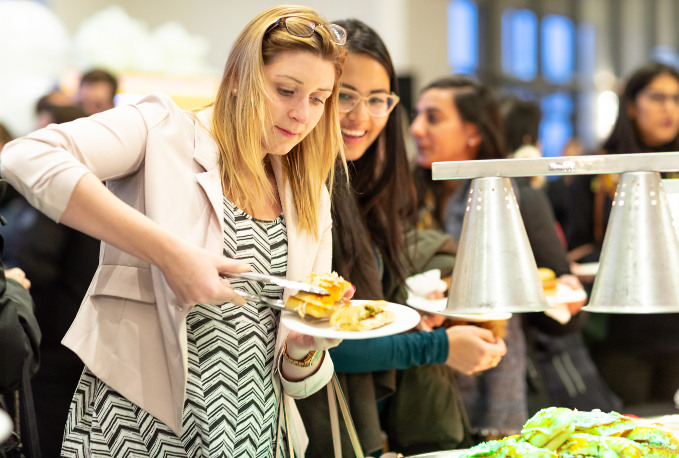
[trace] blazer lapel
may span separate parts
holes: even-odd
[[[223,193],[218,165],[219,154],[217,145],[209,132],[210,120],[212,108],[201,111],[195,114],[194,121],[195,126],[194,143],[194,160],[205,169],[205,172],[197,173],[196,178],[199,184],[204,190],[218,220],[223,224],[222,211],[223,213]]]
[[[304,281],[307,275],[312,269],[314,260],[314,256],[309,256],[308,253],[315,253],[318,242],[312,235],[300,228],[291,187],[284,176],[280,157],[272,156],[271,160],[280,196],[287,229],[288,245],[287,278],[300,281]],[[289,296],[289,291],[285,290],[285,297]]]

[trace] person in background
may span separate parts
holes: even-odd
[[[35,106],[36,120],[36,129],[42,128],[52,123],[60,123],[75,119],[81,116],[82,110],[79,106],[74,105],[73,100],[61,91],[57,90],[52,90],[38,99]]]
[[[512,180],[528,239],[538,267],[546,267],[553,270],[561,283],[568,286],[573,290],[583,290],[582,283],[571,273],[565,250],[556,229],[556,222],[551,204],[545,190],[545,180],[540,177],[520,177]],[[506,137],[505,143],[509,157],[521,158],[542,157],[539,147],[538,135],[541,116],[540,106],[535,103],[514,98],[505,98],[499,106],[502,122],[502,129]],[[569,309],[572,315],[576,314],[584,304],[584,300],[569,304]]]
[[[348,52],[342,76],[339,97],[340,122],[348,165],[350,187],[346,186],[345,180],[337,180],[332,197],[333,221],[333,269],[356,286],[356,299],[383,299],[404,304],[408,296],[404,286],[405,278],[432,265],[445,266],[449,273],[453,266],[452,240],[442,232],[426,231],[414,234],[415,193],[405,147],[402,110],[399,104],[397,80],[392,61],[384,43],[374,30],[357,19],[336,21],[348,31]],[[491,337],[487,330],[468,326],[417,332],[359,341],[347,340],[331,351],[335,368],[348,401],[364,453],[376,453],[383,449],[382,427],[389,433],[395,420],[407,426],[403,434],[388,434],[389,449],[404,453],[423,445],[423,431],[427,430],[438,437],[438,443],[426,443],[431,448],[420,451],[469,446],[465,439],[465,421],[459,396],[445,399],[433,396],[434,386],[420,385],[421,391],[403,395],[416,405],[409,418],[390,416],[392,421],[379,421],[384,400],[396,390],[397,396],[403,385],[395,383],[404,378],[394,370],[415,367],[430,367],[450,380],[453,369],[467,373],[482,371],[497,363],[504,353],[504,343]],[[328,457],[333,453],[327,394],[320,392],[297,403],[310,435],[307,457]],[[346,431],[342,426],[342,456],[354,456]],[[338,161],[335,173],[342,175],[345,168]],[[418,425],[414,418],[429,418],[429,423]],[[448,416],[436,416],[435,405]],[[448,384],[445,393],[452,393]]]
[[[547,193],[554,211],[555,219],[559,224],[561,232],[563,236],[563,245],[568,250],[567,242],[563,232],[563,228],[568,225],[567,219],[569,190],[575,176],[573,175],[563,175],[554,177],[547,182]],[[564,146],[561,155],[564,158],[579,156],[584,155],[584,146],[580,140],[574,137],[568,140]]]
[[[5,144],[11,141],[13,138],[12,134],[11,134],[6,126],[2,123],[0,123],[0,151],[4,145]]]
[[[619,398],[613,394],[601,378],[585,344],[582,333],[586,320],[586,313],[578,313],[586,300],[584,289],[578,278],[571,274],[564,247],[558,235],[558,226],[545,190],[545,177],[521,177],[513,179],[520,210],[530,245],[538,266],[551,268],[558,275],[559,281],[558,294],[547,298],[553,300],[560,295],[580,300],[560,302],[563,316],[543,313],[527,313],[522,315],[529,359],[527,374],[529,416],[541,409],[552,406],[559,406],[582,410],[600,409],[606,411],[619,410],[622,406]],[[507,149],[514,158],[533,158],[542,156],[539,146],[539,126],[542,115],[539,104],[508,96],[500,104]]]
[[[21,284],[25,289],[29,290],[31,286],[31,282],[27,279],[24,271],[18,267],[5,268],[5,276],[14,280]],[[1,151],[4,145],[14,139],[8,128],[4,124],[0,122],[0,149]],[[0,207],[4,207],[4,203],[6,202],[6,196],[10,187],[5,183],[0,186]],[[6,219],[2,210],[0,210],[0,215],[2,218],[1,224],[6,226]],[[6,263],[2,262],[0,265],[6,267]],[[4,246],[4,239],[0,247]]]
[[[32,294],[35,305],[35,314],[42,332],[40,369],[32,380],[37,422],[42,453],[46,456],[59,456],[65,423],[75,387],[83,370],[83,364],[75,354],[61,344],[61,340],[76,315],[98,265],[100,241],[70,227],[55,222],[33,207],[13,188],[9,187],[14,197],[5,203],[8,225],[0,228],[0,232],[6,237],[5,258],[7,265],[22,267],[32,281]],[[38,102],[38,111],[46,124],[60,124],[84,117],[85,113],[77,106]]]
[[[88,116],[97,113],[110,109],[114,107],[114,97],[118,90],[118,82],[116,77],[108,71],[101,69],[93,69],[84,73],[81,77],[79,85],[75,95],[75,101],[85,112]]]
[[[303,455],[306,436],[292,398],[307,396],[327,384],[334,368],[326,350],[338,340],[310,337],[280,326],[280,313],[258,301],[245,301],[237,290],[280,300],[285,292],[278,286],[228,276],[249,270],[304,280],[309,273],[331,271],[331,214],[326,182],[332,183],[335,160],[343,151],[336,102],[347,34],[340,26],[327,23],[313,10],[300,5],[269,8],[252,19],[235,40],[213,105],[195,112],[182,111],[167,95],[153,94],[136,103],[64,124],[53,125],[7,144],[2,151],[1,175],[51,218],[103,241],[99,266],[78,313],[63,342],[83,360],[85,368],[72,401],[64,434],[62,456],[206,456],[263,457]]]
[[[462,75],[453,75],[431,82],[420,92],[410,130],[417,146],[417,163],[414,171],[418,185],[420,204],[420,224],[424,227],[441,227],[459,241],[471,180],[446,180],[434,182],[431,175],[431,164],[436,161],[499,159],[506,157],[502,125],[498,102],[489,88],[473,77]],[[496,336],[506,334],[507,353],[498,366],[478,375],[457,374],[457,379],[473,431],[479,441],[517,433],[527,419],[525,342],[520,315],[515,315],[507,321],[494,321],[478,324],[491,329]]]
[[[598,319],[586,328],[592,342],[593,355],[602,375],[613,391],[623,399],[626,412],[635,413],[635,408],[644,408],[641,404],[655,404],[662,413],[672,409],[672,399],[679,383],[679,341],[672,337],[679,333],[679,314],[596,314]],[[617,154],[679,151],[679,72],[672,66],[655,62],[649,62],[635,70],[629,77],[620,96],[618,115],[611,133],[601,146],[599,154]],[[564,229],[573,262],[598,261],[614,194],[617,186],[617,175],[594,176],[582,175],[573,178],[569,197],[568,224]],[[640,410],[651,416],[652,412]]]

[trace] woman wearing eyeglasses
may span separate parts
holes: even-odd
[[[292,445],[301,456],[307,439],[291,398],[308,396],[328,382],[334,366],[324,350],[338,343],[290,332],[279,324],[279,312],[240,298],[235,289],[279,299],[284,293],[281,288],[223,276],[249,270],[303,280],[309,272],[330,272],[331,224],[329,197],[325,187],[342,147],[337,110],[337,86],[344,55],[345,30],[323,21],[313,9],[288,6],[269,9],[255,17],[235,40],[214,104],[196,112],[181,111],[166,95],[152,94],[134,105],[117,108],[74,122],[43,129],[7,145],[2,154],[2,175],[49,217],[103,240],[100,264],[79,312],[63,342],[81,357],[86,366],[69,411],[61,456],[185,456],[270,457],[289,454]]]
[[[634,407],[646,404],[654,406],[659,414],[673,410],[673,396],[679,385],[679,342],[675,337],[679,332],[679,314],[630,315],[626,314],[592,314],[588,328],[591,332],[593,356],[602,375],[613,391],[623,399],[626,411],[634,412]],[[674,67],[656,62],[650,62],[638,68],[629,76],[620,97],[618,115],[612,131],[601,147],[601,154],[653,153],[679,151],[679,71]],[[617,185],[617,175],[574,176],[570,186],[564,231],[569,247],[571,260],[578,262],[598,261]],[[677,174],[667,174],[664,178],[677,178]]]
[[[408,250],[415,236],[412,230],[416,208],[414,187],[405,149],[402,112],[397,94],[397,80],[390,56],[380,37],[366,24],[354,19],[336,22],[348,30],[347,55],[342,76],[339,97],[340,122],[348,165],[350,188],[344,179],[337,179],[332,194],[333,222],[333,268],[356,286],[355,298],[382,299],[404,304],[407,298],[404,283],[406,277],[429,266],[452,270],[454,262],[452,240],[441,233],[428,232],[419,234],[417,246]],[[359,341],[346,341],[332,350],[333,361],[348,402],[364,453],[375,453],[383,448],[382,429],[391,429],[379,421],[384,400],[397,389],[397,369],[430,366],[445,374],[452,374],[450,367],[468,373],[487,369],[505,353],[504,342],[489,343],[481,337],[487,330],[464,326],[454,330],[439,329],[433,332],[424,331]],[[468,445],[460,401],[448,384],[445,393],[433,393],[430,385],[419,385],[427,394],[409,400],[418,404],[410,419],[429,417],[435,413],[422,403],[428,401],[447,407],[456,402],[458,409],[442,419],[444,425],[414,424],[407,420],[406,429],[389,437],[389,443],[394,451],[406,453],[422,435],[423,429],[439,432],[444,428],[447,434],[439,435],[434,449],[449,449]],[[307,458],[332,456],[333,449],[327,393],[319,392],[308,398],[297,402],[310,438]],[[348,436],[342,426],[342,453],[344,457],[354,456]],[[342,164],[337,162],[336,175],[344,175]]]

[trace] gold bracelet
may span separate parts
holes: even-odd
[[[323,353],[323,351],[317,351],[313,350],[307,353],[307,354],[302,360],[298,360],[293,358],[288,354],[287,349],[287,338],[284,343],[283,352],[283,356],[286,361],[293,365],[300,367],[310,367],[319,360]]]

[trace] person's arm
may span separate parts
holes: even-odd
[[[545,191],[538,189],[534,189],[529,186],[521,186],[520,191],[520,199],[519,206],[529,242],[538,266],[550,268],[559,276],[570,273],[570,268],[566,256],[566,252],[561,243],[556,232],[556,223],[551,206]]]
[[[191,246],[118,198],[102,184],[103,180],[122,177],[135,173],[144,163],[148,130],[168,117],[171,107],[169,98],[156,97],[152,102],[118,108],[90,117],[40,130],[6,145],[0,158],[3,176],[36,207],[53,219],[110,244],[159,267],[180,304],[191,305],[198,303],[220,304],[228,301],[240,304],[244,301],[229,288],[229,282],[220,278],[220,273],[249,270],[249,265],[212,254],[199,247]]]
[[[448,356],[448,342],[445,329],[440,328],[430,332],[424,331],[363,340],[345,340],[337,347],[330,350],[336,372],[355,373],[378,371],[392,369],[406,369],[410,367],[426,364],[444,363]]]
[[[62,223],[112,245],[132,255],[157,266],[161,269],[169,286],[182,304],[222,304],[226,302],[241,304],[244,300],[233,292],[228,281],[219,276],[231,272],[241,272],[249,270],[248,264],[211,253],[205,249],[188,244],[147,217],[121,201],[104,186],[99,178],[88,172],[79,181],[72,194],[66,209],[61,216]]]

